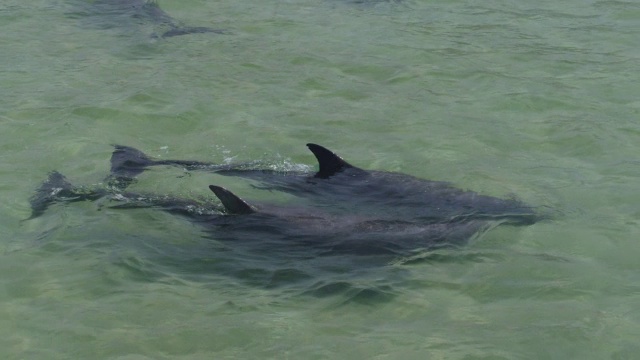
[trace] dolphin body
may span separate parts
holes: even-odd
[[[87,13],[95,18],[101,18],[95,21],[104,25],[115,26],[127,23],[136,23],[140,24],[149,23],[155,24],[162,32],[160,35],[154,34],[155,37],[164,38],[197,33],[206,33],[227,34],[225,30],[206,27],[196,27],[184,26],[159,7],[157,1],[147,0],[95,0],[87,8]],[[103,21],[106,16],[111,21]]]
[[[136,149],[131,147],[116,145],[111,160],[111,171],[116,183],[128,184],[147,168],[162,165],[182,167],[187,170],[208,171],[227,176],[236,176],[258,181],[262,189],[283,191],[297,196],[311,198],[319,205],[340,211],[364,213],[380,219],[405,219],[418,220],[424,223],[459,222],[466,220],[480,220],[505,222],[514,225],[530,225],[546,217],[537,213],[534,208],[514,199],[502,199],[459,189],[447,182],[426,180],[402,173],[365,170],[352,165],[330,150],[322,146],[310,143],[306,145],[318,160],[319,168],[316,173],[276,171],[268,169],[255,169],[256,163],[218,164],[186,160],[156,160]]]

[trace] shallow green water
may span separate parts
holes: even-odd
[[[0,207],[0,356],[4,359],[206,359],[217,358],[366,359],[540,359],[545,358],[634,359],[640,351],[640,182],[640,50],[640,4],[621,1],[527,1],[355,2],[328,0],[279,1],[266,4],[244,1],[161,1],[163,9],[188,25],[230,29],[229,35],[198,34],[159,40],[151,38],[157,27],[86,15],[84,1],[5,1],[0,4],[0,165],[2,200]],[[516,196],[531,204],[554,210],[556,218],[524,228],[497,228],[463,249],[422,254],[425,259],[373,268],[354,268],[322,283],[293,283],[275,277],[269,287],[208,271],[209,252],[222,251],[214,245],[205,246],[203,230],[182,219],[149,210],[121,211],[90,203],[55,206],[38,219],[28,221],[30,196],[49,171],[57,169],[81,185],[101,182],[107,172],[112,143],[136,146],[157,157],[219,161],[263,159],[277,167],[314,166],[305,142],[323,143],[360,167],[401,172],[448,182],[492,196]],[[253,199],[288,202],[287,196],[255,190],[245,181],[167,168],[144,173],[135,188],[192,197],[209,196],[206,184],[217,183]],[[173,261],[185,254],[202,255],[195,263]]]

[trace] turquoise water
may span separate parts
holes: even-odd
[[[184,24],[229,29],[226,35],[196,34],[161,40],[152,37],[159,25],[91,14],[84,0],[31,1],[4,0],[0,6],[0,166],[1,182],[0,354],[3,359],[209,359],[213,358],[344,359],[637,359],[640,334],[640,122],[640,3],[619,1],[400,1],[303,0],[262,3],[243,1],[161,1],[162,8]],[[270,286],[240,280],[208,267],[213,252],[222,251],[196,224],[154,210],[113,210],[98,202],[54,206],[38,219],[23,221],[30,213],[28,199],[50,170],[59,170],[77,184],[97,184],[107,175],[112,143],[134,146],[160,158],[185,158],[219,162],[261,159],[278,169],[314,167],[314,159],[303,145],[309,141],[327,146],[362,168],[404,172],[427,179],[442,180],[489,195],[518,198],[556,213],[554,219],[523,228],[498,227],[462,249],[424,253],[422,261],[407,261],[374,268],[357,268],[314,282],[291,282],[274,277]],[[135,189],[192,197],[209,196],[207,184],[224,185],[248,198],[288,203],[289,196],[252,189],[250,181],[170,169],[155,169],[142,175]]]

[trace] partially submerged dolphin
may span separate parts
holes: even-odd
[[[161,34],[155,36],[165,38],[188,34],[199,33],[209,33],[224,34],[228,32],[221,29],[215,29],[207,27],[197,27],[185,26],[176,20],[160,8],[157,1],[153,0],[96,0],[91,3],[88,9],[89,15],[98,16],[102,18],[107,17],[113,19],[112,23],[120,22],[123,23],[152,23],[159,27]]]
[[[283,191],[297,196],[313,198],[317,203],[346,211],[364,212],[380,218],[403,219],[416,219],[425,222],[460,221],[465,219],[484,220],[498,220],[516,225],[526,225],[534,223],[542,218],[532,207],[514,199],[502,199],[459,189],[446,182],[421,179],[410,175],[392,172],[365,170],[352,165],[333,152],[320,145],[310,143],[306,145],[317,159],[319,166],[318,171],[314,173],[289,171],[285,172],[262,168],[257,163],[219,164],[186,160],[156,160],[136,149],[126,146],[116,145],[111,160],[111,171],[116,183],[127,184],[148,167],[161,165],[176,166],[191,170],[210,171],[221,175],[242,177],[258,181],[262,184],[260,188]]]
[[[299,249],[307,256],[314,253],[321,255],[339,254],[374,255],[409,255],[418,249],[431,249],[446,246],[464,245],[468,240],[497,224],[483,220],[454,220],[446,222],[425,222],[396,219],[384,219],[358,214],[332,214],[314,208],[281,206],[266,204],[250,204],[223,187],[210,184],[209,189],[216,195],[223,207],[214,202],[193,200],[161,195],[121,192],[112,188],[74,187],[62,174],[53,171],[31,199],[32,218],[40,216],[51,204],[106,199],[113,203],[112,208],[130,209],[137,208],[153,208],[187,217],[212,231],[216,240],[238,243],[256,243],[263,247],[267,244],[284,253],[291,253],[287,249]]]

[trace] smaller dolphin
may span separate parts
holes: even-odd
[[[114,203],[113,208],[125,209],[142,208],[154,208],[170,213],[184,216],[212,231],[215,239],[235,243],[257,243],[262,248],[266,243],[286,254],[288,249],[302,248],[307,257],[310,253],[324,254],[381,255],[407,256],[418,249],[430,249],[439,247],[464,245],[467,241],[497,224],[481,220],[452,221],[440,223],[382,219],[360,214],[333,214],[310,208],[279,206],[268,204],[250,204],[223,187],[210,184],[209,189],[216,195],[223,207],[209,201],[199,201],[168,196],[115,191],[109,188],[74,187],[62,174],[53,171],[31,199],[32,213],[30,219],[40,216],[52,203],[66,203],[84,201],[94,201],[104,198]]]

